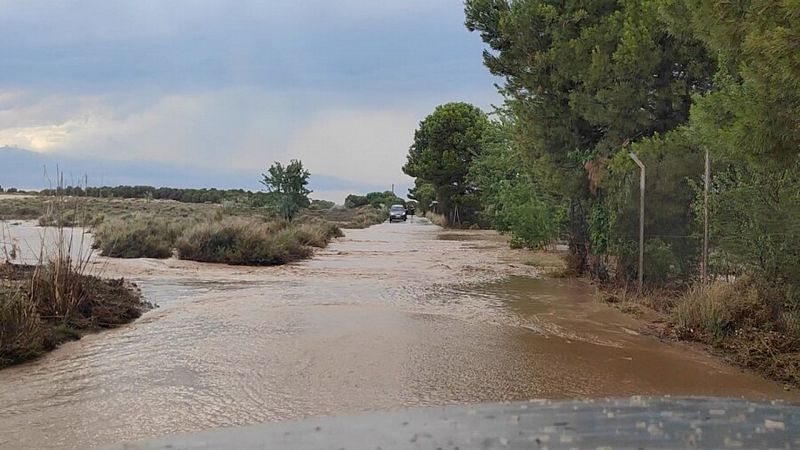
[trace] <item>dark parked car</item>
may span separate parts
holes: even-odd
[[[390,214],[389,221],[394,222],[395,220],[400,221],[400,220],[405,221],[407,220],[406,210],[404,206],[399,204],[397,205],[392,205],[390,209]]]

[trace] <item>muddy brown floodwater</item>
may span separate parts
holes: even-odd
[[[689,347],[667,344],[640,334],[642,323],[594,301],[592,287],[583,281],[535,279],[535,269],[522,265],[496,234],[487,232],[447,232],[423,223],[382,224],[365,230],[348,230],[347,235],[306,263],[274,268],[227,267],[172,260],[113,260],[95,257],[94,270],[106,275],[135,279],[148,299],[161,305],[133,324],[70,343],[34,362],[0,371],[0,448],[84,448],[174,433],[322,415],[336,415],[413,406],[529,399],[671,394],[797,399],[778,385],[734,368]]]

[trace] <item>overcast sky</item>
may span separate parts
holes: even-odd
[[[0,0],[0,144],[60,155],[136,161],[159,161],[222,169],[253,169],[255,179],[269,162],[300,158],[313,174],[325,175],[325,182],[316,184],[317,197],[341,200],[343,186],[336,179],[389,189],[390,183],[409,184],[401,169],[417,123],[437,105],[449,101],[469,101],[485,109],[499,102],[491,77],[482,65],[480,38],[464,29],[463,0],[295,0],[291,1],[175,0]]]

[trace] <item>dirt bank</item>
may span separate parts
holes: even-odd
[[[747,282],[709,287],[705,290],[698,288],[691,292],[654,291],[642,296],[621,290],[606,289],[599,292],[598,299],[621,311],[639,318],[648,324],[648,333],[668,342],[691,342],[701,344],[704,350],[730,363],[784,384],[786,389],[800,390],[800,342],[794,333],[787,333],[780,323],[781,317],[775,317],[763,300],[757,298],[754,292],[748,292]],[[706,327],[701,323],[681,323],[682,312],[687,310],[686,302],[697,302],[698,298],[716,302],[716,304],[703,305],[703,313],[715,316],[704,319],[710,324]],[[727,298],[708,299],[721,291],[728,291]]]
[[[35,358],[67,341],[78,339],[85,334],[129,323],[153,306],[143,300],[137,287],[120,279],[112,280],[104,279],[80,273],[68,273],[71,268],[57,267],[52,265],[40,266],[0,264],[0,368],[19,363]]]

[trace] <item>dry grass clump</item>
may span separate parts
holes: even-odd
[[[262,218],[229,217],[221,213],[204,220],[164,218],[140,215],[125,219],[111,219],[103,222],[95,230],[93,247],[100,249],[104,256],[127,258],[167,258],[173,255],[173,250],[177,248],[178,258],[199,261],[243,265],[272,265],[285,263],[311,256],[311,247],[323,248],[334,238],[343,236],[342,231],[336,224],[313,218],[302,224],[290,223],[282,220],[268,221]]]
[[[562,252],[558,252],[541,250],[531,251],[527,254],[527,258],[524,260],[524,264],[534,267],[540,270],[543,275],[553,278],[564,278],[571,275],[567,269],[567,264],[565,259],[566,254]]]
[[[737,365],[757,371],[772,379],[800,387],[800,309],[786,298],[784,293],[769,284],[749,276],[743,276],[731,283],[719,281],[706,285],[697,284],[687,289],[671,292],[662,291],[639,295],[622,290],[614,293],[603,293],[603,300],[609,303],[617,303],[622,310],[627,305],[639,305],[661,313],[666,320],[666,327],[663,331],[666,336],[709,344],[714,351]]]
[[[366,228],[370,226],[384,222],[389,218],[389,214],[387,210],[375,208],[370,206],[364,207],[357,210],[355,215],[347,221],[340,223],[343,228],[357,229]]]
[[[384,222],[388,217],[388,210],[377,208],[368,205],[356,208],[351,208],[337,207],[319,210],[307,209],[301,210],[295,220],[296,222],[309,223],[315,223],[319,221],[325,221],[334,223],[342,228],[349,229],[360,229]]]
[[[44,347],[45,330],[34,303],[25,298],[19,290],[8,286],[0,288],[0,368],[14,362],[29,359],[40,354]]]
[[[447,227],[447,221],[445,215],[435,213],[431,211],[425,212],[425,217],[430,220],[434,224],[443,227]]]
[[[0,197],[0,219],[13,220],[24,220],[39,219],[42,226],[80,226],[97,227],[105,220],[117,219],[130,220],[139,215],[152,216],[172,220],[205,220],[230,216],[260,218],[271,213],[263,208],[248,206],[227,201],[222,204],[184,203],[171,200],[125,199],[119,198],[73,197],[63,196],[59,197],[33,195],[22,197]],[[300,211],[295,219],[297,223],[315,222],[321,220],[334,223],[343,228],[365,228],[385,221],[388,217],[388,211],[367,205],[359,208],[334,207],[330,208],[307,208]],[[64,212],[63,216],[53,216],[53,203],[59,203],[59,198]]]
[[[123,258],[168,258],[172,256],[173,249],[183,227],[178,221],[160,218],[137,215],[128,220],[112,219],[101,223],[94,231],[93,247],[100,250],[103,256]]]
[[[337,224],[326,222],[319,223],[312,223],[302,224],[297,227],[294,232],[298,241],[304,245],[319,248],[323,248],[327,246],[332,239],[345,236]]]
[[[4,255],[6,263],[0,265],[0,367],[33,358],[67,340],[79,338],[84,332],[115,326],[132,321],[152,306],[143,301],[138,290],[120,280],[104,280],[89,274],[91,252],[84,252],[84,234],[76,235],[64,228],[70,218],[83,217],[82,212],[60,195],[48,201],[45,213],[57,226],[55,233],[42,233],[37,265],[17,265],[7,262],[14,259],[15,247],[12,242],[11,252]],[[1,236],[6,242],[9,232],[0,221]],[[0,243],[0,250],[7,252],[5,242]]]
[[[139,292],[121,280],[105,280],[87,274],[85,262],[72,259],[61,252],[62,259],[51,259],[45,264],[34,266],[0,264],[0,362],[0,367],[24,361],[35,357],[65,341],[79,338],[83,333],[116,326],[132,321],[153,306],[143,301]]]
[[[683,290],[649,292],[641,295],[626,289],[598,291],[599,299],[624,311],[642,307],[658,313],[659,320],[664,326],[661,331],[665,337],[700,342],[710,345],[713,350],[733,363],[756,371],[772,379],[800,388],[800,308],[786,298],[785,292],[750,276],[743,276],[731,283],[719,281],[706,286],[698,284]]]
[[[746,278],[733,283],[716,282],[708,286],[695,285],[677,299],[672,315],[678,333],[684,336],[704,340],[721,340],[738,329],[749,328],[759,328],[772,321],[770,306],[761,297],[759,289]]]
[[[180,259],[238,265],[278,265],[310,257],[313,253],[312,246],[323,247],[341,232],[338,227],[325,224],[305,224],[297,226],[284,221],[267,222],[255,219],[235,218],[226,218],[221,220],[200,222],[188,228],[178,240],[176,245]]]
[[[0,202],[0,220],[8,220],[12,219],[21,220],[33,220],[38,218],[42,215],[44,211],[42,206],[37,204],[34,205],[30,205],[27,199],[2,199]]]

